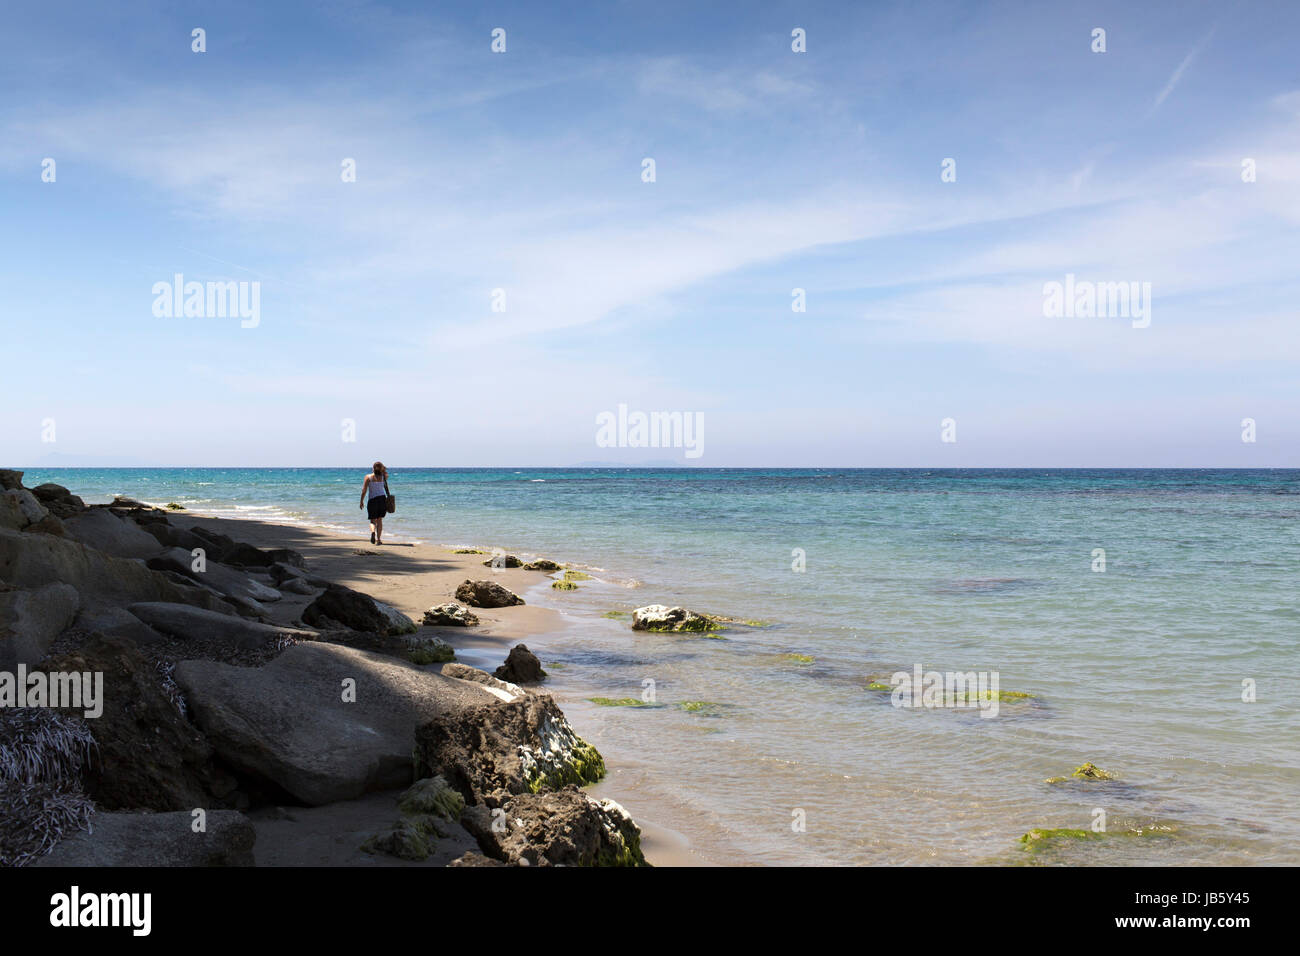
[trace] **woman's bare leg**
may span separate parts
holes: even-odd
[[[382,544],[383,524],[383,518],[379,517],[374,520],[373,525],[375,531],[377,543]]]

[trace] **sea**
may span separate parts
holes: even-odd
[[[1300,470],[1220,470],[531,468],[392,469],[391,486],[400,506],[386,525],[386,538],[551,558],[590,576],[570,592],[540,584],[524,598],[562,612],[556,631],[531,639],[569,720],[605,754],[611,777],[597,788],[687,842],[699,860],[730,865],[1300,865]],[[58,482],[93,504],[120,495],[222,516],[313,526],[367,540],[359,496],[365,465],[358,468],[31,469],[24,483]],[[628,612],[649,604],[677,605],[734,620],[724,630],[683,636],[632,631]],[[923,694],[925,682],[951,674],[996,679],[999,693]],[[1086,762],[1110,774],[1109,781],[1072,776]]]

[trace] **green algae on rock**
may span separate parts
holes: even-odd
[[[563,574],[563,579],[567,581],[585,581],[592,580],[591,576],[581,571],[565,570]]]
[[[170,502],[165,506],[167,510],[176,511],[181,511],[186,510],[183,506],[175,502]]]
[[[1083,841],[1097,841],[1105,838],[1130,837],[1152,837],[1169,836],[1177,832],[1177,827],[1171,824],[1153,823],[1153,824],[1110,831],[1094,831],[1090,829],[1072,828],[1033,828],[1017,840],[1026,849],[1032,851],[1062,841],[1070,840]]]
[[[1112,781],[1116,779],[1115,775],[1099,768],[1090,762],[1086,763],[1076,768],[1068,777],[1060,776],[1049,778],[1044,782],[1051,784],[1066,782],[1072,779],[1077,779],[1097,781]]]
[[[621,620],[631,618],[633,612],[613,610],[604,613],[602,616],[609,619]]]
[[[452,822],[458,820],[465,807],[464,797],[450,785],[441,774],[418,781],[406,790],[398,799],[398,807],[403,814],[414,815],[427,814],[437,816]]]
[[[565,579],[566,580],[556,580],[551,584],[552,589],[570,591],[577,590],[579,589],[578,585],[569,580]]]
[[[474,554],[472,555],[486,554],[491,553],[482,549],[472,548],[462,548],[460,549],[452,549],[451,553],[456,554]]]
[[[815,658],[811,655],[790,652],[778,655],[778,659],[781,660],[802,665],[811,664],[815,662]]]
[[[632,629],[656,632],[686,633],[703,633],[722,629],[722,625],[708,617],[678,606],[671,607],[657,604],[637,608],[632,614]]]
[[[638,698],[625,698],[591,697],[589,701],[603,707],[654,707],[659,705],[646,702]]]

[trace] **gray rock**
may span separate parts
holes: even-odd
[[[0,469],[0,489],[7,490],[21,489],[24,472],[10,469]]]
[[[91,819],[92,831],[79,833],[64,840],[49,854],[32,865],[44,867],[98,867],[139,866],[143,867],[252,866],[255,832],[252,824],[241,812],[230,810],[206,810],[205,832],[194,832],[194,818],[190,810],[163,813],[97,813]]]
[[[171,583],[138,561],[108,555],[75,541],[50,535],[24,533],[0,528],[0,579],[14,585],[30,587],[43,585],[53,581],[71,585],[86,598],[99,597],[117,604],[139,601],[173,601],[185,599]]]
[[[508,554],[498,554],[482,562],[484,566],[498,569],[503,568],[512,569],[521,567],[522,563],[517,556]]]
[[[129,613],[157,631],[180,640],[193,640],[223,642],[241,648],[256,649],[285,635],[307,639],[315,638],[314,632],[265,624],[235,616],[210,611],[184,604],[157,602],[140,602],[128,606]]]
[[[486,855],[509,864],[539,866],[648,866],[640,846],[640,829],[623,807],[611,800],[595,800],[574,785],[555,792],[517,794],[504,800],[495,815],[493,806],[481,805],[468,808],[462,818],[465,826],[475,837]],[[502,822],[494,826],[494,818]]]
[[[560,565],[552,560],[546,559],[539,559],[522,565],[524,570],[551,572],[560,570]]]
[[[191,552],[178,548],[173,548],[156,557],[150,558],[147,563],[151,569],[173,571],[188,577],[193,581],[232,598],[238,598],[260,602],[273,602],[281,599],[279,592],[255,580],[245,572],[226,566],[205,553],[204,570],[200,571],[194,569],[195,558]]]
[[[119,517],[109,509],[95,508],[68,518],[64,522],[66,536],[105,553],[124,558],[145,558],[158,554],[162,547],[154,536],[141,529],[135,522]]]
[[[76,618],[75,625],[88,631],[96,631],[108,635],[124,637],[141,644],[152,643],[162,639],[162,635],[123,608],[105,605],[83,608]]]
[[[206,550],[210,547],[210,542],[186,530],[174,527],[165,520],[149,522],[140,525],[141,529],[151,535],[163,546],[171,548],[181,548],[191,553],[196,548],[202,548]]]
[[[497,608],[525,604],[524,600],[514,593],[494,581],[478,581],[466,580],[457,589],[455,593],[456,599],[476,608]]]
[[[423,624],[427,626],[453,626],[464,627],[475,626],[480,623],[478,617],[464,607],[455,603],[449,602],[426,609],[423,618]]]
[[[21,530],[39,522],[49,514],[48,510],[40,503],[30,491],[20,488],[7,490],[0,494],[0,528],[16,531]]]
[[[66,584],[55,583],[32,589],[0,589],[0,669],[9,669],[19,663],[31,665],[43,660],[53,640],[72,623],[80,606],[80,597],[76,589]]]
[[[87,506],[81,498],[72,494],[65,487],[52,483],[46,483],[33,488],[32,492],[39,501],[54,515],[59,518],[67,518],[84,512]]]
[[[183,661],[176,666],[176,680],[183,690],[196,720],[220,756],[230,765],[279,785],[304,803],[315,806],[355,798],[368,791],[406,786],[413,782],[412,745],[416,726],[440,715],[471,710],[498,699],[482,686],[448,677],[374,653],[326,643],[304,643],[289,648],[262,668],[241,668],[210,661]],[[355,700],[344,700],[345,681],[355,681]]]
[[[310,584],[305,578],[287,578],[280,583],[279,588],[281,592],[307,596],[315,595],[318,589]]]

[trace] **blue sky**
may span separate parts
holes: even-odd
[[[1300,466],[1300,149],[1299,9],[1292,3],[1016,4],[574,4],[555,14],[538,4],[349,4],[78,4],[8,9],[0,46],[0,287],[7,351],[0,457],[12,464],[307,465],[542,465],[683,458],[678,450],[596,448],[596,415],[618,408],[688,412],[704,418],[703,466]],[[1070,273],[1083,280],[1151,282],[1151,326],[1135,329],[1125,317],[1045,318],[1042,287]],[[260,324],[244,329],[236,318],[156,318],[151,287],[179,272],[189,281],[260,281]],[[807,53],[791,52],[793,28],[807,30]],[[957,421],[957,442],[940,442],[942,419]],[[206,29],[207,52],[191,52],[192,28]],[[490,52],[493,28],[506,29],[506,53]],[[957,182],[940,182],[940,163],[955,158]],[[806,289],[807,312],[790,311],[793,288]],[[1241,442],[1242,418],[1256,420],[1257,442]],[[57,181],[41,182],[43,158],[56,159]],[[356,159],[357,182],[341,182],[343,159]],[[506,289],[506,312],[490,311],[494,288]],[[1106,29],[1106,53],[1090,50],[1095,27]],[[656,182],[641,182],[643,158],[656,160]],[[1256,161],[1257,182],[1241,181],[1244,158]],[[356,442],[342,441],[342,419],[356,421]]]

